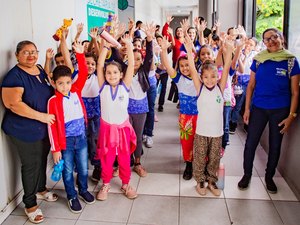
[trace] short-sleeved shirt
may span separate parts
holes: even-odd
[[[197,92],[192,79],[187,77],[183,75],[179,72],[177,72],[176,76],[172,79],[176,84],[178,89],[180,105],[180,112],[181,114],[194,115],[198,115],[197,105],[197,101],[198,95],[197,97]]]
[[[144,92],[138,80],[139,73],[133,77],[131,86],[130,87],[129,96],[128,113],[130,114],[134,114],[147,113],[149,110],[148,105],[147,92]]]
[[[288,70],[288,60],[284,60],[279,62],[268,60],[263,63],[260,63],[258,68],[256,64],[256,60],[254,60],[251,66],[251,70],[256,73],[255,78],[256,83],[254,91],[253,96],[252,104],[259,108],[268,109],[277,109],[282,108],[289,107],[291,102],[291,96],[290,77],[295,75],[300,74],[299,64],[296,58],[289,77]]]
[[[122,81],[116,86],[116,89],[114,93],[113,92],[112,86],[107,83],[107,82],[104,83],[100,90],[101,104],[102,111],[101,118],[106,122],[110,124],[115,124],[119,125],[124,123],[128,118],[128,113],[127,109],[129,100],[129,90]]]
[[[1,86],[3,87],[10,88],[19,87],[24,89],[22,97],[22,101],[30,107],[35,110],[43,113],[47,113],[47,104],[48,100],[53,94],[53,89],[47,79],[45,72],[41,71],[39,75],[40,81],[36,78],[38,77],[29,74],[17,66],[14,66],[7,74],[4,78],[3,82]],[[20,116],[8,109],[6,109],[3,121],[2,122],[2,128],[7,135],[10,135],[21,140],[25,142],[33,142],[44,139],[48,135],[47,130],[47,124],[36,120]]]
[[[87,116],[89,119],[95,117],[100,117],[100,93],[99,95],[100,88],[97,76],[94,74],[92,74],[86,81],[82,91],[82,98],[86,109],[87,115]]]
[[[83,109],[78,94],[75,92],[70,92],[68,96],[64,96],[63,99],[63,107],[64,117],[65,127],[66,137],[72,137],[82,135],[85,131],[85,127],[84,114]]]

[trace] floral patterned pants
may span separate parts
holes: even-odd
[[[197,115],[191,115],[183,114],[179,114],[179,121],[180,137],[180,141],[182,149],[184,161],[192,162],[193,158],[193,149],[194,137],[196,128],[197,120]]]

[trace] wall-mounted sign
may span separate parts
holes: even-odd
[[[104,0],[89,0],[87,4],[87,15],[88,33],[92,27],[99,27],[104,26],[108,18],[109,13],[115,14],[115,5],[114,1]]]
[[[128,8],[128,0],[118,0],[118,6],[119,10],[124,10]]]

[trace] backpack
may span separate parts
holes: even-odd
[[[294,66],[295,60],[294,56],[293,58],[289,58],[288,61],[288,74],[290,80],[290,75],[292,70]],[[260,64],[260,62],[258,61],[256,61],[256,72],[258,68],[258,67]]]

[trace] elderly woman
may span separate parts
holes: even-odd
[[[300,71],[298,62],[294,55],[284,49],[284,40],[282,34],[276,28],[269,28],[263,32],[263,41],[267,49],[256,55],[251,66],[250,80],[247,89],[244,118],[244,122],[249,125],[248,129],[248,133],[245,145],[244,154],[244,175],[238,184],[239,189],[247,189],[251,178],[255,151],[265,127],[269,122],[269,146],[268,159],[265,176],[266,188],[269,193],[277,193],[277,187],[273,180],[277,165],[279,160],[283,135],[286,132],[297,115],[296,113],[299,95],[299,77]],[[250,110],[250,102],[252,105]]]
[[[50,144],[48,139],[47,124],[53,123],[55,119],[54,115],[47,114],[47,101],[53,95],[53,90],[46,74],[42,68],[36,64],[38,57],[38,51],[34,43],[27,41],[21,41],[17,46],[15,54],[18,62],[7,74],[4,78],[2,85],[2,97],[6,110],[2,124],[2,128],[17,151],[22,165],[21,169],[22,181],[24,192],[23,201],[25,205],[25,212],[31,222],[35,223],[39,223],[44,220],[43,215],[37,204],[37,199],[43,199],[49,201],[57,201],[57,195],[51,192],[46,189],[46,174],[47,158],[50,148]]]

